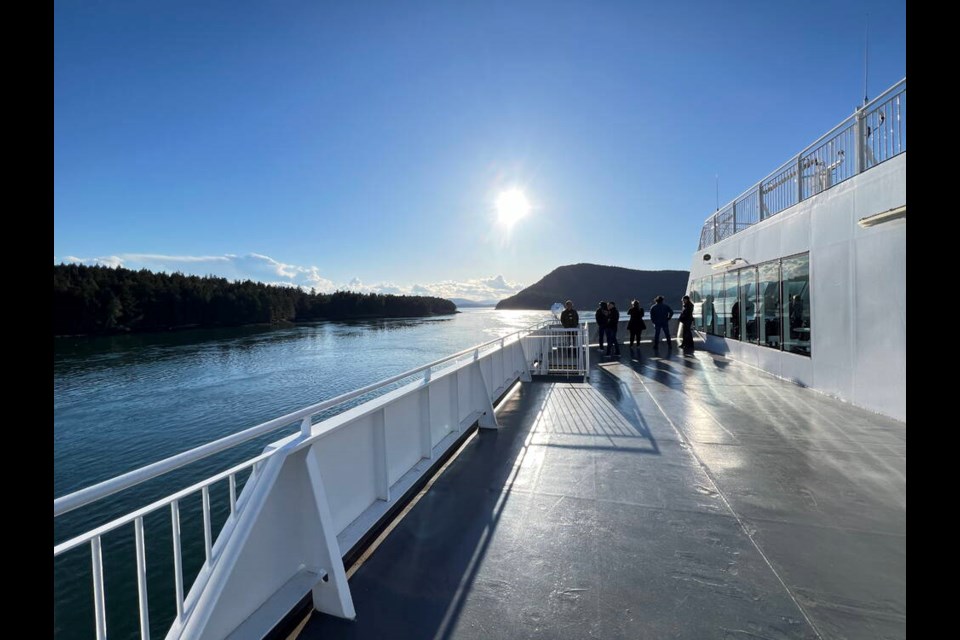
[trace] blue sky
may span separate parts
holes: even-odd
[[[703,221],[716,209],[716,175],[722,206],[854,111],[864,94],[864,32],[869,22],[868,96],[873,97],[906,75],[906,1],[784,2],[367,2],[128,1],[55,2],[54,97],[54,261],[80,261],[337,288],[488,298],[502,298],[561,265],[587,261],[641,269],[688,269]],[[509,229],[496,221],[496,196],[510,188],[522,188],[533,210]]]

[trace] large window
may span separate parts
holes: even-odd
[[[771,262],[758,265],[758,290],[760,297],[757,314],[760,333],[759,337],[761,345],[779,349],[781,345],[780,300],[780,285],[779,262]]]
[[[784,350],[807,355],[811,354],[811,336],[809,286],[809,254],[805,254],[783,259],[781,264],[782,276],[782,301],[781,314],[784,320],[784,331],[783,336]]]
[[[713,308],[714,324],[713,331],[717,336],[725,336],[725,324],[726,318],[724,312],[723,290],[724,288],[724,274],[717,274],[713,276],[713,297],[712,304]]]
[[[698,329],[711,334],[804,355],[811,354],[809,267],[809,253],[705,277],[697,281],[698,310],[695,306],[695,319]]]

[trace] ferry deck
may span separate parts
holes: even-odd
[[[326,638],[901,638],[906,636],[906,423],[870,412],[706,351],[652,350],[649,341],[636,351],[625,347],[620,358],[593,357],[589,383],[550,379],[518,384],[496,409],[500,429],[476,431],[349,578],[357,615],[353,621],[313,612],[292,636],[307,640]]]

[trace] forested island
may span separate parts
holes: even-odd
[[[144,269],[137,271],[127,269],[75,264],[54,265],[53,336],[159,331],[183,328],[236,326],[252,324],[278,324],[329,319],[348,319],[394,317],[419,317],[456,313],[456,304],[443,298],[424,296],[401,296],[340,291],[330,294],[307,292],[297,287],[269,285],[253,281],[233,282],[220,277],[157,273]]]

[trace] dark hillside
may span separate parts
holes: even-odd
[[[648,271],[584,263],[557,267],[539,281],[516,294],[499,302],[496,309],[549,309],[552,303],[571,299],[580,310],[595,308],[600,300],[614,300],[623,311],[631,300],[637,298],[644,308],[649,308],[655,295],[663,295],[668,303],[675,306],[686,291],[689,272],[676,270]]]

